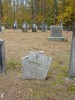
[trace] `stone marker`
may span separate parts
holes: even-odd
[[[73,30],[72,42],[71,49],[71,53],[70,60],[69,73],[69,77],[75,77],[75,27],[74,25]]]
[[[42,32],[46,32],[47,28],[47,24],[46,23],[42,23],[41,26]]]
[[[4,41],[2,40],[0,40],[0,73],[5,73],[5,52]]]
[[[25,79],[45,79],[47,75],[49,68],[50,65],[52,60],[52,57],[45,56],[44,53],[45,52],[29,52],[31,53],[27,56],[22,58],[22,78]]]
[[[32,25],[32,32],[37,32],[37,26],[34,22]]]
[[[0,22],[0,34],[2,31],[2,24]]]
[[[23,32],[27,32],[27,23],[25,21],[23,24]]]
[[[14,27],[12,28],[17,29],[18,29],[18,25],[16,20],[14,23]]]
[[[4,26],[0,26],[0,33],[4,33],[5,27]]]
[[[60,41],[58,40],[64,41],[64,37],[62,37],[63,26],[56,26],[52,25],[51,28],[51,37],[50,35],[49,40]]]
[[[60,20],[60,26],[62,26],[62,20]]]

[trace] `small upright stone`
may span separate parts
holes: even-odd
[[[32,32],[37,32],[37,26],[34,22],[32,25]]]
[[[18,25],[16,20],[14,23],[14,27],[12,28],[17,29],[18,29]]]
[[[0,34],[2,31],[2,24],[0,22]]]
[[[47,28],[47,24],[46,23],[42,23],[41,26],[42,32],[46,32]]]
[[[70,60],[69,73],[69,77],[71,77],[75,78],[75,25],[73,28],[73,34],[72,38],[71,51]]]
[[[23,32],[27,32],[27,25],[26,20],[23,24]]]
[[[51,36],[49,36],[49,40],[59,41],[61,41],[59,40],[64,41],[64,37],[62,36],[63,26],[56,26],[52,25],[51,28]]]
[[[2,40],[0,40],[0,73],[5,73],[5,52],[4,41]]]

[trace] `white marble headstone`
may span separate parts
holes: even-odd
[[[45,79],[47,75],[49,68],[50,65],[52,60],[52,57],[47,57],[49,56],[44,55],[44,52],[29,52],[31,53],[27,56],[22,58],[22,78],[25,79]]]

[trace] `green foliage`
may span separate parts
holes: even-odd
[[[6,68],[7,70],[12,69],[16,69],[21,67],[21,65],[20,61],[11,59],[7,61],[6,62]]]
[[[67,91],[72,92],[70,93],[75,93],[75,86],[71,86],[69,87],[68,87]]]

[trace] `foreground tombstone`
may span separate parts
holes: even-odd
[[[22,58],[22,78],[25,79],[45,79],[47,75],[49,68],[49,67],[51,63],[52,57],[45,56],[44,53],[38,52],[29,52],[31,53],[27,56]]]
[[[73,28],[73,35],[72,39],[71,52],[70,60],[69,73],[69,77],[73,77],[72,78],[74,77],[75,79],[75,25]]]
[[[0,73],[5,73],[5,52],[4,41],[2,40],[0,40]]]
[[[64,41],[64,37],[62,36],[63,26],[56,26],[52,25],[51,28],[51,37],[50,35],[49,40],[60,41]]]

